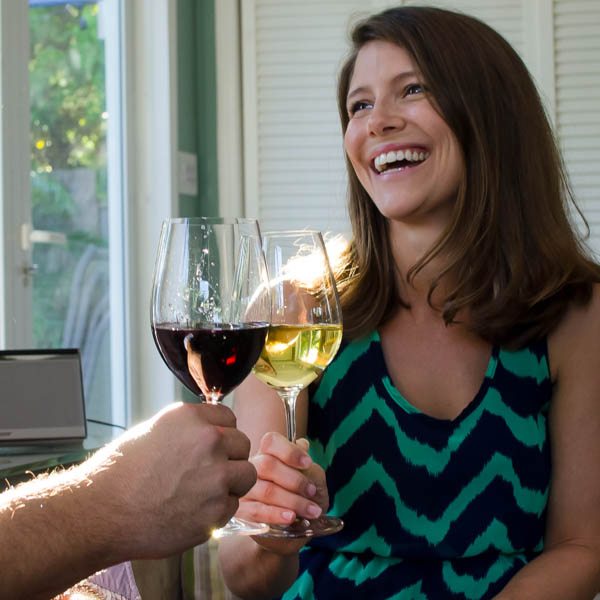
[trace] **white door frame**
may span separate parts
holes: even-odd
[[[28,292],[28,279],[21,270],[31,264],[31,252],[22,250],[19,224],[29,222],[31,213],[30,184],[29,125],[29,91],[27,73],[27,65],[29,53],[28,2],[16,2],[9,0],[0,0],[0,56],[2,63],[0,71],[0,162],[0,228],[3,242],[0,264],[0,346],[4,348],[23,346],[23,340],[31,340],[32,333],[31,318],[31,296]]]
[[[175,379],[160,357],[152,338],[150,324],[150,305],[151,283],[161,223],[165,217],[178,215],[177,166],[177,5],[171,0],[153,0],[151,11],[146,0],[127,0],[128,17],[127,21],[130,56],[128,62],[134,69],[125,76],[128,86],[127,114],[131,116],[128,126],[127,166],[129,219],[129,263],[127,277],[129,297],[127,327],[130,344],[129,361],[130,385],[132,402],[131,415],[133,422],[149,416],[176,398]]]

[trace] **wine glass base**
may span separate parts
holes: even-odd
[[[214,539],[238,535],[257,535],[266,533],[270,530],[270,526],[266,524],[250,522],[234,517],[223,527],[212,531],[211,536]]]
[[[343,521],[336,517],[322,516],[318,518],[311,520],[299,518],[289,525],[271,525],[268,531],[259,535],[259,537],[279,539],[293,539],[309,537],[319,537],[336,533],[342,529],[344,525]]]

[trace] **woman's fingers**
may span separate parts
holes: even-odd
[[[259,454],[266,454],[274,456],[284,463],[296,469],[306,469],[312,465],[313,461],[304,448],[287,440],[285,436],[275,432],[269,432],[264,435],[261,440],[259,450]]]
[[[300,440],[296,443],[289,442],[284,435],[272,432],[264,435],[261,440],[258,453],[250,459],[256,469],[258,478],[256,483],[240,503],[239,515],[250,520],[281,524],[289,524],[297,517],[312,519],[319,517],[327,506],[327,494],[321,490],[325,485],[325,477],[322,468],[312,461],[307,452],[309,443],[305,440]]]
[[[312,519],[321,515],[322,509],[319,505],[303,496],[292,492],[270,481],[259,479],[255,485],[243,499],[244,503],[254,501],[257,505],[251,508],[256,512],[254,519],[271,522],[290,522],[297,516]],[[248,506],[245,510],[249,510]]]
[[[250,500],[247,496],[240,500],[239,507],[236,516],[253,522],[260,522],[278,525],[287,525],[293,522],[296,517],[296,513],[288,508],[276,506],[267,505],[261,502]]]
[[[274,456],[269,454],[256,454],[251,460],[257,470],[258,478],[278,485],[289,491],[309,498],[315,495],[316,491],[316,486],[303,472],[289,466]]]

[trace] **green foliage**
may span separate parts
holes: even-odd
[[[65,188],[51,173],[42,172],[36,173],[31,177],[31,192],[33,211],[33,220],[36,224],[43,223],[46,228],[51,229],[53,224],[56,224],[54,228],[55,229],[71,219],[75,209],[72,195]]]
[[[103,160],[103,147],[106,134],[106,122],[103,116],[105,107],[104,50],[98,39],[98,9],[95,4],[76,8],[70,5],[30,9],[30,83],[32,167],[35,172],[48,172],[55,169],[83,166],[98,168]]]

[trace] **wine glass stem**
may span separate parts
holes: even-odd
[[[207,403],[215,405],[220,404],[221,400],[221,394],[218,392],[209,392],[205,397]]]
[[[296,441],[296,420],[295,416],[296,400],[300,390],[280,390],[278,393],[284,403],[286,423],[287,435],[289,441],[294,442]]]

